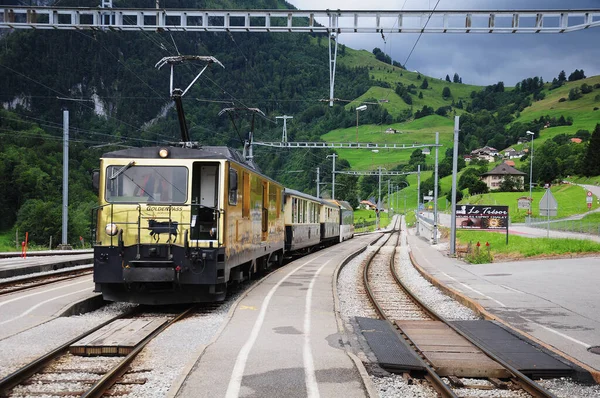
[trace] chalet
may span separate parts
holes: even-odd
[[[524,178],[526,174],[505,163],[503,163],[486,173],[484,173],[480,176],[482,181],[484,181],[490,190],[498,190],[502,182],[505,178],[509,176],[516,179],[518,183],[518,188],[523,190],[524,184]]]
[[[488,146],[484,146],[486,147],[476,149],[471,152],[471,154],[473,158],[484,159],[488,161],[489,162],[493,162],[495,161],[495,157],[499,155],[497,149]]]
[[[470,155],[464,155],[463,157],[465,162],[470,162],[472,160],[472,156]]]
[[[360,200],[360,205],[363,209],[368,210],[375,210],[377,207],[377,205],[370,201],[366,200],[362,200],[361,202]]]
[[[398,133],[398,130],[391,128],[387,128],[385,131],[385,133],[390,134],[394,134]]]
[[[428,147],[424,147],[422,150],[422,154],[425,155],[430,155],[431,151],[432,150]]]
[[[512,148],[509,148],[504,151],[504,158],[506,159],[510,159],[521,158],[523,155],[524,157],[525,152],[521,151],[517,151]]]

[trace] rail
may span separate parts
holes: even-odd
[[[464,338],[480,350],[486,355],[506,369],[512,376],[515,381],[526,391],[534,397],[556,397],[508,363],[483,346],[449,322],[432,308],[426,304],[412,293],[405,285],[397,273],[394,263],[395,254],[398,244],[396,244],[389,262],[390,271],[395,281],[398,285],[414,303],[418,305],[428,316],[435,320],[439,320],[449,327],[456,333]],[[363,272],[363,277],[365,286],[369,299],[380,316],[384,319],[393,324],[376,298],[370,285],[368,274],[370,265],[372,261],[379,252],[380,248],[388,242],[391,236],[367,259],[367,263]],[[442,381],[433,368],[432,369],[426,362],[425,367],[428,379],[439,394],[444,397],[455,397],[456,395],[448,385]],[[401,235],[398,233],[398,241]],[[411,262],[414,261],[411,255]]]
[[[134,316],[141,311],[138,309],[133,309],[110,319],[80,335],[43,356],[33,361],[29,364],[0,380],[0,396],[6,396],[11,389],[24,382],[30,377],[66,353],[71,345],[118,319],[130,316]],[[104,395],[127,370],[129,365],[150,341],[174,323],[189,315],[196,308],[196,304],[186,309],[174,317],[157,329],[143,340],[125,357],[114,366],[102,377],[91,386],[81,397],[100,397]]]

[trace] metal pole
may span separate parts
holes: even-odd
[[[380,227],[380,222],[379,224],[380,219],[380,215],[381,207],[380,209],[381,197],[381,166],[378,167],[379,172],[378,179],[378,194],[377,211],[377,215],[376,219],[377,225],[377,229],[381,228]]]
[[[388,213],[390,212],[391,196],[390,184],[391,182],[392,181],[388,180],[388,191],[387,195],[388,199]]]
[[[335,160],[337,156],[335,153],[332,156],[333,160],[332,158],[332,200],[335,200]]]
[[[68,157],[69,147],[69,110],[63,110],[63,190],[62,213],[62,244],[67,245],[68,207],[68,178],[69,172],[68,167],[69,155]]]
[[[320,170],[318,166],[316,170],[317,172],[317,198],[320,198]]]
[[[437,208],[438,194],[438,160],[439,146],[438,148],[439,142],[439,132],[436,132],[436,139],[435,160],[434,193],[434,216],[433,235],[432,244],[437,244],[438,222],[438,212]]]
[[[532,208],[533,204],[532,193],[532,176],[533,156],[533,143],[534,133],[531,133],[531,147],[530,162],[530,184],[529,194],[530,192],[529,199],[529,224],[531,224]],[[528,130],[527,134],[529,134],[530,132]]]
[[[377,206],[378,210],[380,210],[381,196],[381,166],[379,166],[378,169],[379,173],[378,174],[378,201]]]
[[[293,119],[293,117],[291,116],[284,115],[282,116],[276,116],[276,119],[283,119],[283,127],[282,138],[282,142],[287,142],[287,123],[286,125],[287,119]]]
[[[417,204],[416,225],[416,234],[414,235],[418,236],[420,235],[419,231],[420,223],[419,219],[420,201],[420,165],[418,165],[417,176]]]
[[[357,109],[356,111],[356,141],[358,144],[358,130],[359,114],[358,116],[359,111]]]
[[[547,209],[547,238],[549,238],[549,227],[550,213],[549,202],[550,192],[549,194],[550,188],[548,188],[547,191],[546,195],[547,201],[546,207]]]
[[[451,223],[450,246],[450,255],[455,255],[456,251],[456,215],[455,211],[456,207],[457,185],[457,175],[458,169],[457,165],[458,159],[459,130],[459,116],[455,116],[454,135],[453,160],[452,186],[451,197]]]

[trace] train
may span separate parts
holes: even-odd
[[[217,146],[158,146],[126,149],[105,153],[100,160],[100,168],[94,175],[94,185],[99,191],[99,205],[93,210],[94,274],[95,291],[100,292],[105,300],[155,305],[224,301],[228,286],[255,277],[273,266],[280,266],[286,257],[303,254],[352,238],[354,231],[352,207],[346,202],[318,198],[287,188],[262,173],[255,164],[233,148]]]

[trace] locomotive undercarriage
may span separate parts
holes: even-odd
[[[101,292],[105,300],[114,301],[125,301],[143,304],[171,304],[185,302],[201,302],[224,301],[226,293],[226,277],[230,273],[225,270],[224,248],[194,248],[169,245],[138,245],[130,247],[95,247],[94,279],[96,283],[96,291]]]

